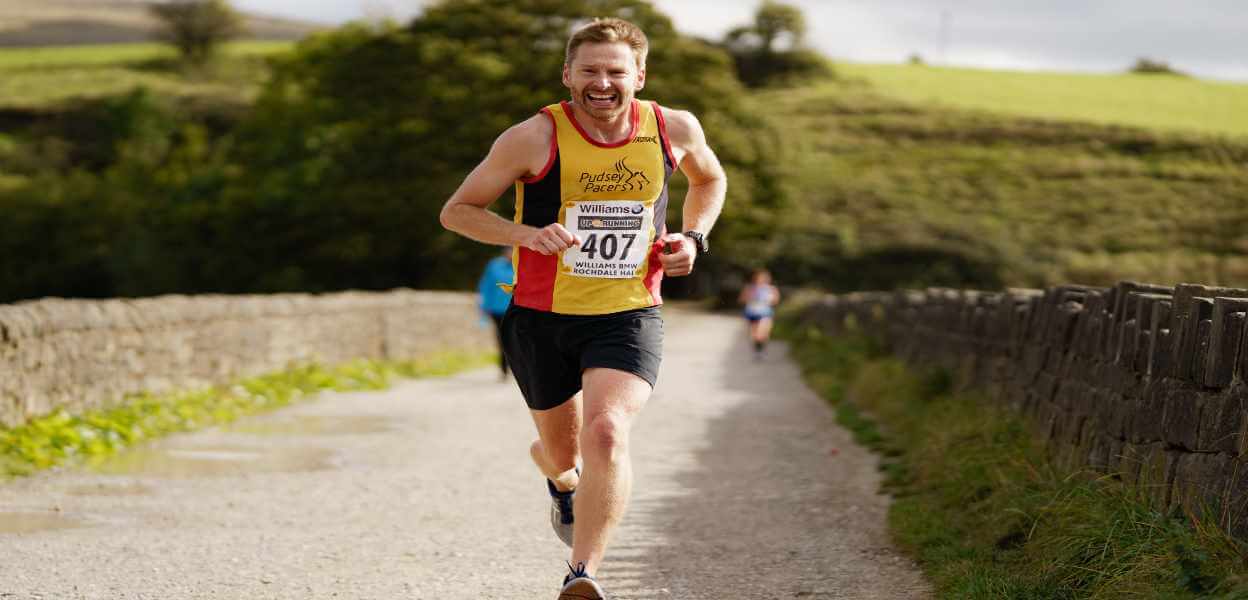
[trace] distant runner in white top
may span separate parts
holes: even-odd
[[[744,315],[748,324],[749,334],[753,342],[756,355],[761,356],[764,351],[770,336],[773,322],[774,307],[780,300],[780,294],[778,288],[771,283],[771,275],[766,269],[758,269],[753,272],[749,283],[742,290],[739,297],[739,302],[744,305]]]

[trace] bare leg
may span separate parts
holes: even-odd
[[[756,324],[758,325],[757,340],[763,342],[768,342],[771,333],[773,321],[769,317],[761,320]]]
[[[749,321],[749,331],[750,337],[752,342],[757,342],[761,341],[760,332],[762,320],[758,321]]]
[[[530,411],[538,430],[539,439],[534,441],[530,448],[530,456],[544,476],[552,481],[560,492],[574,489],[579,483],[575,468],[580,458],[580,439],[582,424],[581,416],[582,408],[582,394],[578,393],[570,399],[557,407],[542,411]]]
[[[648,399],[652,389],[646,381],[633,374],[611,369],[596,368],[586,370],[583,375],[584,403],[584,427],[581,434],[584,467],[574,507],[576,524],[571,564],[583,562],[588,573],[594,574],[601,563],[612,532],[624,515],[631,491],[632,479],[631,461],[629,455],[629,437],[632,421]]]

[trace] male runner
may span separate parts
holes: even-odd
[[[504,132],[443,208],[440,221],[447,228],[481,242],[515,246],[516,278],[511,305],[503,320],[504,350],[539,433],[529,450],[552,495],[552,525],[573,551],[560,598],[566,600],[599,599],[606,596],[594,578],[612,533],[625,511],[633,480],[628,450],[630,425],[647,400],[657,377],[662,341],[659,286],[662,275],[681,276],[689,274],[722,207],[727,179],[695,116],[634,99],[644,85],[648,42],[639,27],[619,19],[599,19],[575,31],[567,43],[562,78],[571,99],[548,107]],[[665,225],[668,179],[678,167],[690,183],[683,209],[683,234],[668,233]],[[516,195],[515,223],[499,217],[486,208],[513,184]]]

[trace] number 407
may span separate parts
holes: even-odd
[[[626,258],[637,237],[637,234],[619,234],[609,233],[607,234],[589,234],[580,247],[581,252],[587,255],[587,259],[594,260],[600,253],[602,260],[613,260],[618,256],[622,260]],[[622,249],[620,239],[623,238],[623,244]]]

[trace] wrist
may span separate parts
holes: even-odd
[[[682,235],[694,243],[695,250],[695,254],[699,256],[709,252],[709,245],[706,234],[699,231],[692,229],[682,232]]]

